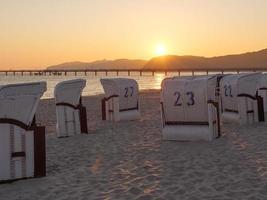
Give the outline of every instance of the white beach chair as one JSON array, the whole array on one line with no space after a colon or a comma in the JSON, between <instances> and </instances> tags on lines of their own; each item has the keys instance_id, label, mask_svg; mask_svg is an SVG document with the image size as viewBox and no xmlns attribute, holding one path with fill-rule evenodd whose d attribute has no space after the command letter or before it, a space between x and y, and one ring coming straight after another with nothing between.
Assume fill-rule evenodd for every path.
<instances>
[{"instance_id":1,"label":"white beach chair","mask_svg":"<svg viewBox=\"0 0 267 200\"><path fill-rule=\"evenodd\" d=\"M210 141L220 136L220 128L219 103L215 101L217 92L217 86L218 77L214 75L212 76L188 77L181 77L167 78L162 81L161 104L161 109L163 125L162 136L164 140L192 141L197 140L203 140Z\"/></svg>"},{"instance_id":2,"label":"white beach chair","mask_svg":"<svg viewBox=\"0 0 267 200\"><path fill-rule=\"evenodd\" d=\"M110 79L102 79L100 80L103 87L105 93L105 97L102 101L102 119L105 120L117 121L124 120L135 120L141 118L140 111L139 100L138 89L138 85L136 81L132 79L122 78L114 78Z\"/></svg>"},{"instance_id":3,"label":"white beach chair","mask_svg":"<svg viewBox=\"0 0 267 200\"><path fill-rule=\"evenodd\" d=\"M57 132L57 137L67 137L83 133L88 133L87 122L86 108L82 104L82 92L86 84L86 80L80 79L76 79L74 80L69 80L58 83L55 88L54 93L55 100L56 104L56 108L57 126L56 124Z\"/></svg>"},{"instance_id":4,"label":"white beach chair","mask_svg":"<svg viewBox=\"0 0 267 200\"><path fill-rule=\"evenodd\" d=\"M0 86L0 164L0 181L2 182L25 178L38 177L45 176L46 172L45 143L45 127L36 125L35 120L35 115L37 107L41 97L46 90L46 82L34 82L36 83L13 84Z\"/></svg>"},{"instance_id":5,"label":"white beach chair","mask_svg":"<svg viewBox=\"0 0 267 200\"><path fill-rule=\"evenodd\" d=\"M259 121L258 102L257 91L258 83L262 76L262 73L243 73L241 74L235 74L227 75L222 78L220 83L221 97L222 111L221 118L223 122L235 122L241 125L250 124L255 123Z\"/></svg>"}]
</instances>

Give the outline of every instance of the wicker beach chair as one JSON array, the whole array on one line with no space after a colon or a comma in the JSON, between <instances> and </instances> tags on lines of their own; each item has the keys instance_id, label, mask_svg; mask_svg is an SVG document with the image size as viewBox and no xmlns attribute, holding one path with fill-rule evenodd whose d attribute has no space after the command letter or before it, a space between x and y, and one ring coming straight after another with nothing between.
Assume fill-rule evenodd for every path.
<instances>
[{"instance_id":1,"label":"wicker beach chair","mask_svg":"<svg viewBox=\"0 0 267 200\"><path fill-rule=\"evenodd\" d=\"M80 79L76 79L74 80L70 80L61 82L56 85L54 92L55 101L56 105L56 111L57 123L56 127L57 131L57 137L67 137L72 136L77 134L88 133L87 122L86 108L82 104L82 92L86 84L86 80Z\"/></svg>"},{"instance_id":2,"label":"wicker beach chair","mask_svg":"<svg viewBox=\"0 0 267 200\"><path fill-rule=\"evenodd\" d=\"M218 76L214 75L212 76L188 77L181 77L167 78L162 81L161 102L161 109L163 126L162 133L163 140L189 141L202 140L210 141L220 136L220 128L219 103L216 101L218 93L217 89L218 81Z\"/></svg>"},{"instance_id":3,"label":"wicker beach chair","mask_svg":"<svg viewBox=\"0 0 267 200\"><path fill-rule=\"evenodd\" d=\"M13 84L0 86L0 164L0 181L3 182L19 179L45 176L46 172L45 153L45 127L37 125L35 121L35 115L37 107L41 97L46 90L46 82L33 82L35 83Z\"/></svg>"},{"instance_id":4,"label":"wicker beach chair","mask_svg":"<svg viewBox=\"0 0 267 200\"><path fill-rule=\"evenodd\" d=\"M102 119L105 120L117 121L126 120L136 120L141 117L140 112L140 108L138 90L138 85L136 81L132 79L122 78L113 78L111 79L101 79L101 83L105 92L105 96L102 100Z\"/></svg>"},{"instance_id":5,"label":"wicker beach chair","mask_svg":"<svg viewBox=\"0 0 267 200\"><path fill-rule=\"evenodd\" d=\"M235 122L241 124L239 125L252 124L262 120L261 112L259 108L261 105L262 100L260 96L257 95L257 89L262 76L262 73L243 73L241 74L235 74L227 75L222 78L220 83L222 112L221 116L222 122Z\"/></svg>"}]
</instances>

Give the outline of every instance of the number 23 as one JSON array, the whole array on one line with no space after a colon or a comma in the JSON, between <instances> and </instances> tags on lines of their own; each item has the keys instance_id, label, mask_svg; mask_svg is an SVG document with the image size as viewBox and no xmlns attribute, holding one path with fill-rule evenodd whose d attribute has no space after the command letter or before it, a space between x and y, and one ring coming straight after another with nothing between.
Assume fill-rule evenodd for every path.
<instances>
[{"instance_id":1,"label":"number 23","mask_svg":"<svg viewBox=\"0 0 267 200\"><path fill-rule=\"evenodd\" d=\"M189 106L193 106L195 104L194 93L192 92L187 92L186 94L189 98L187 104ZM180 101L181 94L180 92L176 92L175 91L174 96L176 96L176 100L174 104L174 106L182 106L182 103Z\"/></svg>"}]
</instances>

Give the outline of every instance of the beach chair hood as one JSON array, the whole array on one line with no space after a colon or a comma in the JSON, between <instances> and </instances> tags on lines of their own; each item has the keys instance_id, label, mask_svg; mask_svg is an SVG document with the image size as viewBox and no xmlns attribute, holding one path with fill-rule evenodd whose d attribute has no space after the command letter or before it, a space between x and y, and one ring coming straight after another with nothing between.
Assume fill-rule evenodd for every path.
<instances>
[{"instance_id":1,"label":"beach chair hood","mask_svg":"<svg viewBox=\"0 0 267 200\"><path fill-rule=\"evenodd\" d=\"M40 99L46 90L46 82L31 82L33 83L13 84L1 86L0 87L0 118L4 118L15 119L20 121L28 125L30 125L32 121L38 105Z\"/></svg>"},{"instance_id":2,"label":"beach chair hood","mask_svg":"<svg viewBox=\"0 0 267 200\"><path fill-rule=\"evenodd\" d=\"M54 95L56 103L61 102L70 103L68 104L76 105L79 103L80 97L84 88L85 88L86 84L86 80L82 79L77 79L73 80L70 80L61 82L57 84L54 91Z\"/></svg>"}]
</instances>

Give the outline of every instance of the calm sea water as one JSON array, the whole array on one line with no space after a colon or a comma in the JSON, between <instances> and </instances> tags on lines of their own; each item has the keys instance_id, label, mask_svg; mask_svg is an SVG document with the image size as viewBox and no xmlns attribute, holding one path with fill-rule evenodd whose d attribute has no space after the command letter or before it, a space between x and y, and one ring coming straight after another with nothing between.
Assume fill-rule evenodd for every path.
<instances>
[{"instance_id":1,"label":"calm sea water","mask_svg":"<svg viewBox=\"0 0 267 200\"><path fill-rule=\"evenodd\" d=\"M22 75L18 73L15 76L11 74L7 76L4 74L0 74L0 85L9 84L30 82L41 81L47 81L47 90L42 98L53 98L53 92L56 84L62 81L80 78L87 80L86 88L82 91L84 96L90 96L94 95L103 94L104 92L100 82L100 78L116 78L120 77L125 78L130 78L134 79L138 82L140 90L157 89L161 89L161 83L164 78L169 77L178 76L178 73L174 72L168 72L167 76L163 73L156 73L152 76L151 72L143 72L142 76L140 76L139 72L131 72L131 75L129 77L127 72L120 72L118 77L116 72L109 72L107 77L105 72L98 72L96 77L94 73L88 72L86 76L81 72L76 74L68 72L67 77L63 74L59 76L53 75L41 76L35 75L31 76L26 74ZM192 72L181 72L179 76L191 76ZM195 76L200 75L206 75L206 72L195 72L194 74ZM220 74L220 71L209 72L209 74ZM236 73L236 71L229 72L227 73Z\"/></svg>"},{"instance_id":2,"label":"calm sea water","mask_svg":"<svg viewBox=\"0 0 267 200\"><path fill-rule=\"evenodd\" d=\"M156 73L152 76L151 72L143 72L142 76L140 76L139 72L131 72L131 75L129 77L127 72L120 72L118 77L116 72L109 72L107 77L105 72L98 72L96 77L93 73L88 72L86 76L81 72L76 74L78 75L76 77L74 73L69 72L66 77L64 74L57 76L53 75L41 76L35 75L31 76L26 74L22 75L18 73L15 76L11 74L7 76L4 74L0 74L0 85L9 84L30 82L41 81L47 81L47 90L42 98L53 98L53 92L56 84L60 82L65 80L69 80L79 78L86 79L87 83L86 87L83 91L83 96L90 96L94 95L103 94L104 92L100 82L100 78L116 78L121 77L126 78L130 78L134 79L138 82L140 90L157 89L161 89L161 83L164 78L169 77L178 76L178 73L172 72L168 72L167 76L163 73ZM191 76L193 72L181 72L180 75L183 76ZM207 72L195 72L194 75L205 75ZM220 74L219 70L213 72L209 72L209 74ZM229 72L227 73L236 73L235 71Z\"/></svg>"},{"instance_id":3,"label":"calm sea water","mask_svg":"<svg viewBox=\"0 0 267 200\"><path fill-rule=\"evenodd\" d=\"M156 73L153 77L150 72L149 74L143 73L143 76L139 76L139 73L131 72L131 76L128 76L127 73L122 73L118 76L114 73L115 74L109 73L107 77L104 73L100 73L96 76L92 74L88 74L86 77L83 73L76 75L72 74L57 76L51 75L53 76L34 76L26 75L22 76L18 74L14 76L10 74L10 75L6 76L4 75L0 75L0 85L9 84L29 82L42 81L47 81L47 90L43 97L44 98L53 98L53 92L56 84L62 81L67 80L79 78L86 79L87 83L86 87L83 91L83 95L88 96L92 95L103 94L103 89L100 83L100 78L107 78L126 77L135 79L138 82L140 90L155 89L160 89L161 82L165 77L165 75L160 73ZM169 73L168 76L177 76L177 73Z\"/></svg>"}]
</instances>

